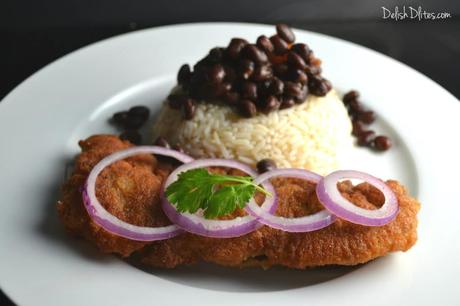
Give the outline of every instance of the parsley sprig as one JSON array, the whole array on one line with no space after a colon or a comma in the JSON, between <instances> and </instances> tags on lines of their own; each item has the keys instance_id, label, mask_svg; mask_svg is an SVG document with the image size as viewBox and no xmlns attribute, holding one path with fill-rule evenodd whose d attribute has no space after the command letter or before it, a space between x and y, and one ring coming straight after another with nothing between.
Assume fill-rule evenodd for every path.
<instances>
[{"instance_id":1,"label":"parsley sprig","mask_svg":"<svg viewBox=\"0 0 460 306\"><path fill-rule=\"evenodd\" d=\"M193 169L180 173L177 180L167 187L165 193L167 198L171 203L175 204L178 211L183 212L195 213L199 209L203 209L205 218L211 219L231 213L237 208L243 208L246 204L254 195L257 190L270 197L272 195L262 187L253 183L252 177L248 176L237 176L216 174L210 173L205 169Z\"/></svg>"}]
</instances>

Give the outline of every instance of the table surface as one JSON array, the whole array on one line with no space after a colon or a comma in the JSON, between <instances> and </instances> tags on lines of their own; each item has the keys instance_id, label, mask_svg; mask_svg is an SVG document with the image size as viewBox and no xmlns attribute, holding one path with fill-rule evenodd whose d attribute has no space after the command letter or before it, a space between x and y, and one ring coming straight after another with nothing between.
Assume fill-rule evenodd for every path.
<instances>
[{"instance_id":1,"label":"table surface","mask_svg":"<svg viewBox=\"0 0 460 306\"><path fill-rule=\"evenodd\" d=\"M303 22L295 21L289 22L293 26L299 28L322 33L341 38L360 44L385 54L409 65L439 83L458 98L460 97L459 75L460 67L460 18L454 17L447 20L414 22L416 21L400 22L379 19L346 21L342 20L318 21ZM105 38L143 28L154 26L159 24L142 24L130 22L124 25L112 26L91 25L87 27L82 26L76 27L65 26L55 27L41 27L35 30L31 28L10 28L0 26L0 36L3 44L0 50L0 99L31 74L52 61L76 49ZM0 305L14 305L4 294L0 291Z\"/></svg>"}]
</instances>

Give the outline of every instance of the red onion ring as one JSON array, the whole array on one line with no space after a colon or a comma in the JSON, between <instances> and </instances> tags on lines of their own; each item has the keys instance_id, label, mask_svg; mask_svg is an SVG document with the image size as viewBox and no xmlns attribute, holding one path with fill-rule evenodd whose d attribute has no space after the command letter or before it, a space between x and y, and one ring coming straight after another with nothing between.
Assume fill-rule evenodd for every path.
<instances>
[{"instance_id":1,"label":"red onion ring","mask_svg":"<svg viewBox=\"0 0 460 306\"><path fill-rule=\"evenodd\" d=\"M112 233L132 240L145 241L151 241L167 239L175 236L183 232L180 228L173 224L168 226L160 227L145 227L133 225L123 221L111 214L101 205L96 196L96 179L103 169L115 162L137 154L154 154L172 157L184 163L193 162L193 158L177 151L156 146L138 146L116 152L104 158L93 168L88 177L82 191L83 202L88 213L95 222L106 230Z\"/></svg>"},{"instance_id":2,"label":"red onion ring","mask_svg":"<svg viewBox=\"0 0 460 306\"><path fill-rule=\"evenodd\" d=\"M259 222L268 226L288 232L308 232L320 229L328 226L336 220L336 217L326 210L322 210L314 214L297 218L289 218L273 215L274 212L265 211L259 207L253 199L246 205L246 211L253 216L256 217ZM260 184L274 177L287 177L303 179L317 183L322 177L319 175L310 171L301 169L277 169L263 173L253 181L256 184Z\"/></svg>"},{"instance_id":3,"label":"red onion ring","mask_svg":"<svg viewBox=\"0 0 460 306\"><path fill-rule=\"evenodd\" d=\"M396 216L399 210L398 200L394 193L384 182L377 178L368 174L362 172L351 170L340 170L332 173L322 179L317 185L316 190L318 198L323 205L331 212L337 216L353 223L370 226L379 226L384 225L392 221ZM342 179L360 179L372 185L381 191L385 198L385 202L379 209L373 210L364 209L357 206L343 197L340 193L337 187L337 183Z\"/></svg>"},{"instance_id":4,"label":"red onion ring","mask_svg":"<svg viewBox=\"0 0 460 306\"><path fill-rule=\"evenodd\" d=\"M188 232L208 237L223 238L239 237L255 230L262 226L256 219L249 215L242 217L238 217L231 220L209 220L197 214L183 213L179 213L174 205L167 200L164 192L168 186L178 179L178 174L192 169L218 166L238 169L255 178L258 174L254 170L247 165L234 160L218 159L200 159L180 166L172 172L166 180L160 194L163 210L170 220L177 225ZM263 183L262 186L273 195L271 197L267 197L261 207L261 210L272 212L276 210L277 202L276 194L273 186L269 183Z\"/></svg>"}]
</instances>

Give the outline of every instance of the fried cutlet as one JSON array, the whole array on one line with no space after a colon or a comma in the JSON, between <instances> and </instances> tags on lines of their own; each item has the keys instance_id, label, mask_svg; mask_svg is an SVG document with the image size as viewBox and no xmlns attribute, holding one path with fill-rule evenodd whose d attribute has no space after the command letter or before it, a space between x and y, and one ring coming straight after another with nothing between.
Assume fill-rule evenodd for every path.
<instances>
[{"instance_id":1,"label":"fried cutlet","mask_svg":"<svg viewBox=\"0 0 460 306\"><path fill-rule=\"evenodd\" d=\"M83 205L80 189L92 168L104 157L116 151L130 147L130 143L110 135L97 135L80 142L82 153L77 157L73 173L63 187L63 195L57 206L60 217L66 228L70 233L88 240L97 246L101 251L135 259L145 265L168 268L204 261L233 267L256 266L269 267L273 265L280 265L292 268L303 268L327 265L356 265L396 251L406 251L415 244L417 237L417 215L420 205L416 200L408 195L404 187L395 181L387 181L388 186L396 193L400 206L400 210L395 220L384 226L372 227L357 225L340 219L328 227L316 231L304 233L290 233L264 226L257 230L241 237L220 239L204 237L188 233L163 241L147 242L134 241L118 236L106 231L90 219ZM96 188L97 197L107 210L126 222L142 226L163 226L171 223L162 212L159 196L159 190L164 179L173 168L172 164L164 161L159 162L153 155L139 155L113 164L104 170L98 178ZM289 217L298 217L318 211L322 208L315 194L315 184L297 179L279 178L272 181L279 198L278 215ZM349 182L341 182L339 188L343 195L358 206L369 209L377 209L383 202L383 195L371 185L364 183L354 186ZM244 211L236 211L241 215Z\"/></svg>"}]
</instances>

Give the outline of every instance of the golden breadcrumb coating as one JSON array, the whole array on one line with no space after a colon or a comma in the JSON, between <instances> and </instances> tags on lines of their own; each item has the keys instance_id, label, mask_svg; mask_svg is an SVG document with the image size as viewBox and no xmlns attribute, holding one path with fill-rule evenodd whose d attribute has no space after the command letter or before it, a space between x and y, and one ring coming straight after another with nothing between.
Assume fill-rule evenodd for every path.
<instances>
[{"instance_id":1,"label":"golden breadcrumb coating","mask_svg":"<svg viewBox=\"0 0 460 306\"><path fill-rule=\"evenodd\" d=\"M324 229L306 233L290 233L264 226L257 230L241 237L221 239L204 237L188 233L166 240L153 242L139 242L120 237L106 231L90 219L83 205L80 189L93 166L104 157L116 151L132 146L129 142L121 140L112 135L97 135L80 142L82 153L77 157L74 172L64 185L62 197L57 206L60 217L66 228L71 233L83 237L97 246L102 252L118 254L123 257L129 256L145 265L168 268L204 261L233 267L260 266L265 268L275 265L301 269L309 267L328 265L356 265L396 251L405 251L414 245L417 239L417 213L420 207L418 201L408 195L404 187L395 181L387 181L388 186L396 193L400 206L400 210L395 220L384 226L372 227L357 225L340 219ZM163 180L173 167L167 161L159 162L151 155L142 155L113 163L101 173L97 181L96 194L103 206L110 212L126 222L143 226L163 226L171 223L162 212L159 197L159 190ZM272 180L279 198L278 215L289 217L298 217L318 211L321 207L314 190L315 184L297 179L280 178ZM338 186L343 195L360 207L376 210L383 202L383 196L378 190L366 183L354 186L349 182L343 182ZM235 215L245 214L240 210Z\"/></svg>"}]
</instances>

